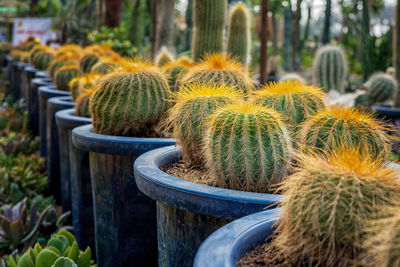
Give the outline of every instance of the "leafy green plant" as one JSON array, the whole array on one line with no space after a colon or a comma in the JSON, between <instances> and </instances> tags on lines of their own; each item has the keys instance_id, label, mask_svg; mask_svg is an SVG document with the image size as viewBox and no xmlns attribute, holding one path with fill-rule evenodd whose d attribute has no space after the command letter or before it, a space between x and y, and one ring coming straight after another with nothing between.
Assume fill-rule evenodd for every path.
<instances>
[{"instance_id":1,"label":"leafy green plant","mask_svg":"<svg viewBox=\"0 0 400 267\"><path fill-rule=\"evenodd\" d=\"M5 136L0 136L0 147L2 152L6 155L16 155L20 154L27 155L34 154L39 148L39 137L35 137L23 133L11 132L10 133L2 132Z\"/></svg>"},{"instance_id":2,"label":"leafy green plant","mask_svg":"<svg viewBox=\"0 0 400 267\"><path fill-rule=\"evenodd\" d=\"M117 52L122 56L133 56L137 53L137 49L133 47L130 41L126 38L127 34L124 27L115 28L111 28L104 26L98 31L96 30L89 33L88 38L92 43L99 44L103 44L107 45Z\"/></svg>"}]
</instances>

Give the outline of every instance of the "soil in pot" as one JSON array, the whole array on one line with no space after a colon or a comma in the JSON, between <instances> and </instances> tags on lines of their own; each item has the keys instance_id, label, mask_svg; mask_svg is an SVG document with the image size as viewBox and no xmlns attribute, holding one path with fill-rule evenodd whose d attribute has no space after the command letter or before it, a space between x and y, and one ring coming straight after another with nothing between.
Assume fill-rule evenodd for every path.
<instances>
[{"instance_id":1,"label":"soil in pot","mask_svg":"<svg viewBox=\"0 0 400 267\"><path fill-rule=\"evenodd\" d=\"M273 246L271 246L270 242L266 241L268 242L254 246L253 250L246 253L240 260L236 265L238 267L247 267L252 266L250 267L272 266L285 266L279 259L275 259L273 255L276 255L276 248Z\"/></svg>"}]
</instances>

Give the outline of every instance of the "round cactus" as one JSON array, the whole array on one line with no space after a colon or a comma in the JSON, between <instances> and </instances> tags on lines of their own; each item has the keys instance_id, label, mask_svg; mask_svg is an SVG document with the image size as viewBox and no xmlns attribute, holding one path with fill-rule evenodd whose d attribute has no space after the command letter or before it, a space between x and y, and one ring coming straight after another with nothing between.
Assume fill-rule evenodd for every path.
<instances>
[{"instance_id":1,"label":"round cactus","mask_svg":"<svg viewBox=\"0 0 400 267\"><path fill-rule=\"evenodd\" d=\"M101 81L99 80L103 77L101 76L97 74L86 74L82 76L78 76L74 78L70 81L69 86L71 94L73 101L75 101L79 95L85 91L86 90L91 88Z\"/></svg>"},{"instance_id":2,"label":"round cactus","mask_svg":"<svg viewBox=\"0 0 400 267\"><path fill-rule=\"evenodd\" d=\"M323 98L323 91L315 86L310 86L298 81L283 81L278 83L272 83L261 88L261 90L256 91L253 97L255 103L274 109L284 115L285 115L286 121L289 127L293 127L296 129L299 124L305 121L307 117L316 113L325 108L325 104Z\"/></svg>"},{"instance_id":3,"label":"round cactus","mask_svg":"<svg viewBox=\"0 0 400 267\"><path fill-rule=\"evenodd\" d=\"M384 123L374 118L373 115L355 108L346 108L342 106L332 106L327 109L312 116L302 125L299 131L299 141L301 145L304 145L305 149L316 148L326 151L332 149L341 144L345 144L363 148L377 157L383 153L386 158L390 154L389 136L385 131L389 128Z\"/></svg>"},{"instance_id":4,"label":"round cactus","mask_svg":"<svg viewBox=\"0 0 400 267\"><path fill-rule=\"evenodd\" d=\"M29 63L29 59L30 53L28 52L22 51L20 50L15 49L11 50L10 54L14 62L20 62Z\"/></svg>"},{"instance_id":5,"label":"round cactus","mask_svg":"<svg viewBox=\"0 0 400 267\"><path fill-rule=\"evenodd\" d=\"M327 91L332 90L330 89L336 90L341 93L344 93L344 82L346 78L347 74L347 61L344 54L342 50L338 47L327 45L319 49L313 62L313 77L318 84Z\"/></svg>"},{"instance_id":6,"label":"round cactus","mask_svg":"<svg viewBox=\"0 0 400 267\"><path fill-rule=\"evenodd\" d=\"M86 53L86 54L82 56L79 63L81 71L84 73L88 73L90 72L92 67L98 62L99 62L101 58L98 54L94 53Z\"/></svg>"},{"instance_id":7,"label":"round cactus","mask_svg":"<svg viewBox=\"0 0 400 267\"><path fill-rule=\"evenodd\" d=\"M119 71L108 75L102 79L98 89L91 98L90 103L90 111L93 122L94 130L98 133L102 134L131 136L140 135L146 135L145 131L151 128L154 124L158 123L163 115L167 110L169 106L168 97L169 90L167 81L163 74L156 68L150 65L142 63L133 63L128 65L124 64Z\"/></svg>"},{"instance_id":8,"label":"round cactus","mask_svg":"<svg viewBox=\"0 0 400 267\"><path fill-rule=\"evenodd\" d=\"M65 44L67 45L63 45L58 48L56 53L56 57L64 56L72 53L73 54L77 54L82 51L82 47L78 45L74 44Z\"/></svg>"},{"instance_id":9,"label":"round cactus","mask_svg":"<svg viewBox=\"0 0 400 267\"><path fill-rule=\"evenodd\" d=\"M246 102L236 103L217 109L209 118L206 135L204 141L204 148L206 164L215 180L217 185L231 189L261 192L267 192L271 189L271 185L281 182L287 175L290 163L290 158L292 153L291 142L289 135L279 113L274 110L258 105Z\"/></svg>"},{"instance_id":10,"label":"round cactus","mask_svg":"<svg viewBox=\"0 0 400 267\"><path fill-rule=\"evenodd\" d=\"M170 62L174 61L174 59L170 52L167 49L163 47L156 57L155 62L157 66L161 67L165 65Z\"/></svg>"},{"instance_id":11,"label":"round cactus","mask_svg":"<svg viewBox=\"0 0 400 267\"><path fill-rule=\"evenodd\" d=\"M29 56L31 64L32 62L33 64L33 60L35 56L38 52L49 50L53 50L50 47L42 45L39 44L39 45L34 46L30 52L30 56Z\"/></svg>"},{"instance_id":12,"label":"round cactus","mask_svg":"<svg viewBox=\"0 0 400 267\"><path fill-rule=\"evenodd\" d=\"M54 58L54 52L50 50L45 50L37 52L33 58L32 63L35 67L36 69L43 70L47 70L48 67L50 63Z\"/></svg>"},{"instance_id":13,"label":"round cactus","mask_svg":"<svg viewBox=\"0 0 400 267\"><path fill-rule=\"evenodd\" d=\"M381 103L392 98L394 94L397 90L397 83L393 77L389 75L382 73L378 73L371 76L364 86L367 88L370 97L372 102L377 103Z\"/></svg>"},{"instance_id":14,"label":"round cactus","mask_svg":"<svg viewBox=\"0 0 400 267\"><path fill-rule=\"evenodd\" d=\"M203 61L198 65L192 68L182 80L182 84L197 83L206 83L225 84L233 86L237 88L242 91L248 92L252 91L254 87L252 79L248 76L244 66L234 60L223 54L214 54L212 55L206 55Z\"/></svg>"},{"instance_id":15,"label":"round cactus","mask_svg":"<svg viewBox=\"0 0 400 267\"><path fill-rule=\"evenodd\" d=\"M55 82L57 90L68 91L70 90L69 85L70 81L76 77L84 74L82 73L77 65L65 65L57 70L55 74L54 82Z\"/></svg>"},{"instance_id":16,"label":"round cactus","mask_svg":"<svg viewBox=\"0 0 400 267\"><path fill-rule=\"evenodd\" d=\"M232 57L237 58L237 60L243 64L247 64L249 59L250 49L250 26L249 15L246 6L240 2L233 7L230 13L229 20L228 28L227 51Z\"/></svg>"},{"instance_id":17,"label":"round cactus","mask_svg":"<svg viewBox=\"0 0 400 267\"><path fill-rule=\"evenodd\" d=\"M238 92L236 88L230 87L225 85L199 84L190 84L190 85L182 87L180 91L176 93L174 99L176 103L169 111L168 118L170 127L173 129L173 134L182 148L183 157L187 160L196 165L204 163L202 154L200 153L205 133L206 127L205 119L210 115L218 108L238 101L244 99L244 94Z\"/></svg>"},{"instance_id":18,"label":"round cactus","mask_svg":"<svg viewBox=\"0 0 400 267\"><path fill-rule=\"evenodd\" d=\"M168 79L169 86L172 91L177 91L180 85L182 79L189 71L194 65L194 64L189 58L183 57L175 61L166 64L163 69Z\"/></svg>"},{"instance_id":19,"label":"round cactus","mask_svg":"<svg viewBox=\"0 0 400 267\"><path fill-rule=\"evenodd\" d=\"M55 78L55 74L58 69L64 66L69 65L74 65L78 66L78 61L75 60L71 58L66 58L60 57L62 58L56 58L51 61L47 69L48 72L50 77L52 77L53 81Z\"/></svg>"},{"instance_id":20,"label":"round cactus","mask_svg":"<svg viewBox=\"0 0 400 267\"><path fill-rule=\"evenodd\" d=\"M111 57L109 58L104 58L99 61L99 62L92 66L91 71L93 73L102 74L104 75L114 71L124 60L124 59L117 57Z\"/></svg>"},{"instance_id":21,"label":"round cactus","mask_svg":"<svg viewBox=\"0 0 400 267\"><path fill-rule=\"evenodd\" d=\"M392 203L400 199L400 182L397 172L392 168L386 168L383 162L363 150L349 146L343 146L332 152L322 155L307 155L301 154L295 159L298 163L293 175L289 176L282 184L279 189L283 192L283 199L280 205L281 212L274 242L279 252L277 258L282 257L285 261L284 266L358 266L355 262L362 251L360 247L363 237L363 231L368 219L375 219L381 207Z\"/></svg>"},{"instance_id":22,"label":"round cactus","mask_svg":"<svg viewBox=\"0 0 400 267\"><path fill-rule=\"evenodd\" d=\"M287 73L283 75L282 75L279 80L282 81L298 81L303 82L305 83L306 81L302 76L296 73Z\"/></svg>"},{"instance_id":23,"label":"round cactus","mask_svg":"<svg viewBox=\"0 0 400 267\"><path fill-rule=\"evenodd\" d=\"M90 111L89 108L89 103L90 99L93 94L99 87L98 85L95 86L85 91L77 97L75 107L75 112L77 116L86 117L91 117Z\"/></svg>"}]
</instances>

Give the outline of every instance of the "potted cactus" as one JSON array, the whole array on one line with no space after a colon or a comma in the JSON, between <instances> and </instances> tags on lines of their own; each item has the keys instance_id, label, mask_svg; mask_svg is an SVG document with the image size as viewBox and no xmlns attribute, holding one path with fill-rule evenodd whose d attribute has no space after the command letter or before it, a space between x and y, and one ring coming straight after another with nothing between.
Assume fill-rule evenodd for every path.
<instances>
[{"instance_id":1,"label":"potted cactus","mask_svg":"<svg viewBox=\"0 0 400 267\"><path fill-rule=\"evenodd\" d=\"M102 266L127 266L134 262L138 265L157 266L156 223L156 210L155 203L137 189L133 176L132 166L135 159L144 152L160 147L174 144L175 140L167 138L160 138L157 130L157 126L170 104L168 100L168 83L165 77L157 68L145 63L135 62L122 65L119 69L103 78L98 88L90 98L89 107L92 120L92 125L77 127L72 132L73 143L78 149L89 152L93 195L94 211L96 252L98 264Z\"/></svg>"}]
</instances>

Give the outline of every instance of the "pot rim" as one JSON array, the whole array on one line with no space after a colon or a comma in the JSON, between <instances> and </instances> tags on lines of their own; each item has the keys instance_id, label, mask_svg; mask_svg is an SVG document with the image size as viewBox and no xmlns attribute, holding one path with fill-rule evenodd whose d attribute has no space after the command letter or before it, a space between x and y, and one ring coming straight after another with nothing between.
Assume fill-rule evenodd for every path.
<instances>
[{"instance_id":1,"label":"pot rim","mask_svg":"<svg viewBox=\"0 0 400 267\"><path fill-rule=\"evenodd\" d=\"M72 136L73 144L78 148L85 151L116 155L129 156L138 156L151 149L175 144L175 139L169 138L158 138L136 137L113 136L95 133L93 130L93 124L80 126L73 129Z\"/></svg>"},{"instance_id":2,"label":"pot rim","mask_svg":"<svg viewBox=\"0 0 400 267\"><path fill-rule=\"evenodd\" d=\"M43 77L50 78L48 72L45 70L38 70L36 73L36 77Z\"/></svg>"},{"instance_id":3,"label":"pot rim","mask_svg":"<svg viewBox=\"0 0 400 267\"><path fill-rule=\"evenodd\" d=\"M91 124L92 120L92 119L87 117L83 117L75 115L75 109L73 108L69 108L71 109L66 109L58 111L55 115L56 122L59 127L67 128L68 129L72 129L76 127L84 125Z\"/></svg>"},{"instance_id":4,"label":"pot rim","mask_svg":"<svg viewBox=\"0 0 400 267\"><path fill-rule=\"evenodd\" d=\"M30 65L30 63L18 62L13 62L13 65L19 68L23 68L28 65Z\"/></svg>"},{"instance_id":5,"label":"pot rim","mask_svg":"<svg viewBox=\"0 0 400 267\"><path fill-rule=\"evenodd\" d=\"M45 86L53 83L50 81L46 81L47 78L41 77L40 78L36 77L35 79L34 77L31 81L34 85L39 86Z\"/></svg>"},{"instance_id":6,"label":"pot rim","mask_svg":"<svg viewBox=\"0 0 400 267\"><path fill-rule=\"evenodd\" d=\"M58 90L55 89L55 85L53 84L47 84L49 85L44 85L39 87L38 90L39 95L45 98L50 98L58 96L70 96L70 92Z\"/></svg>"},{"instance_id":7,"label":"pot rim","mask_svg":"<svg viewBox=\"0 0 400 267\"><path fill-rule=\"evenodd\" d=\"M277 204L281 199L282 195L241 191L205 185L192 182L170 175L160 169L160 167L177 160L180 149L174 145L149 151L137 158L134 164L134 175L137 185L141 191L151 198L166 205L200 214L229 219L236 219L262 210L267 207Z\"/></svg>"},{"instance_id":8,"label":"pot rim","mask_svg":"<svg viewBox=\"0 0 400 267\"><path fill-rule=\"evenodd\" d=\"M386 115L400 115L400 108L387 106L383 105L373 105L372 107L375 112L379 114Z\"/></svg>"},{"instance_id":9,"label":"pot rim","mask_svg":"<svg viewBox=\"0 0 400 267\"><path fill-rule=\"evenodd\" d=\"M263 243L274 231L274 224L279 216L280 210L279 208L260 212L236 220L220 228L210 235L201 245L195 256L194 263L194 267L205 267L209 266L220 267L234 267L244 254L252 249L254 245Z\"/></svg>"},{"instance_id":10,"label":"pot rim","mask_svg":"<svg viewBox=\"0 0 400 267\"><path fill-rule=\"evenodd\" d=\"M31 64L28 65L24 67L24 71L27 72L36 73L38 70Z\"/></svg>"},{"instance_id":11,"label":"pot rim","mask_svg":"<svg viewBox=\"0 0 400 267\"><path fill-rule=\"evenodd\" d=\"M73 107L75 106L75 102L72 102L72 97L70 96L56 96L48 99L48 104L51 106L66 106Z\"/></svg>"}]
</instances>

